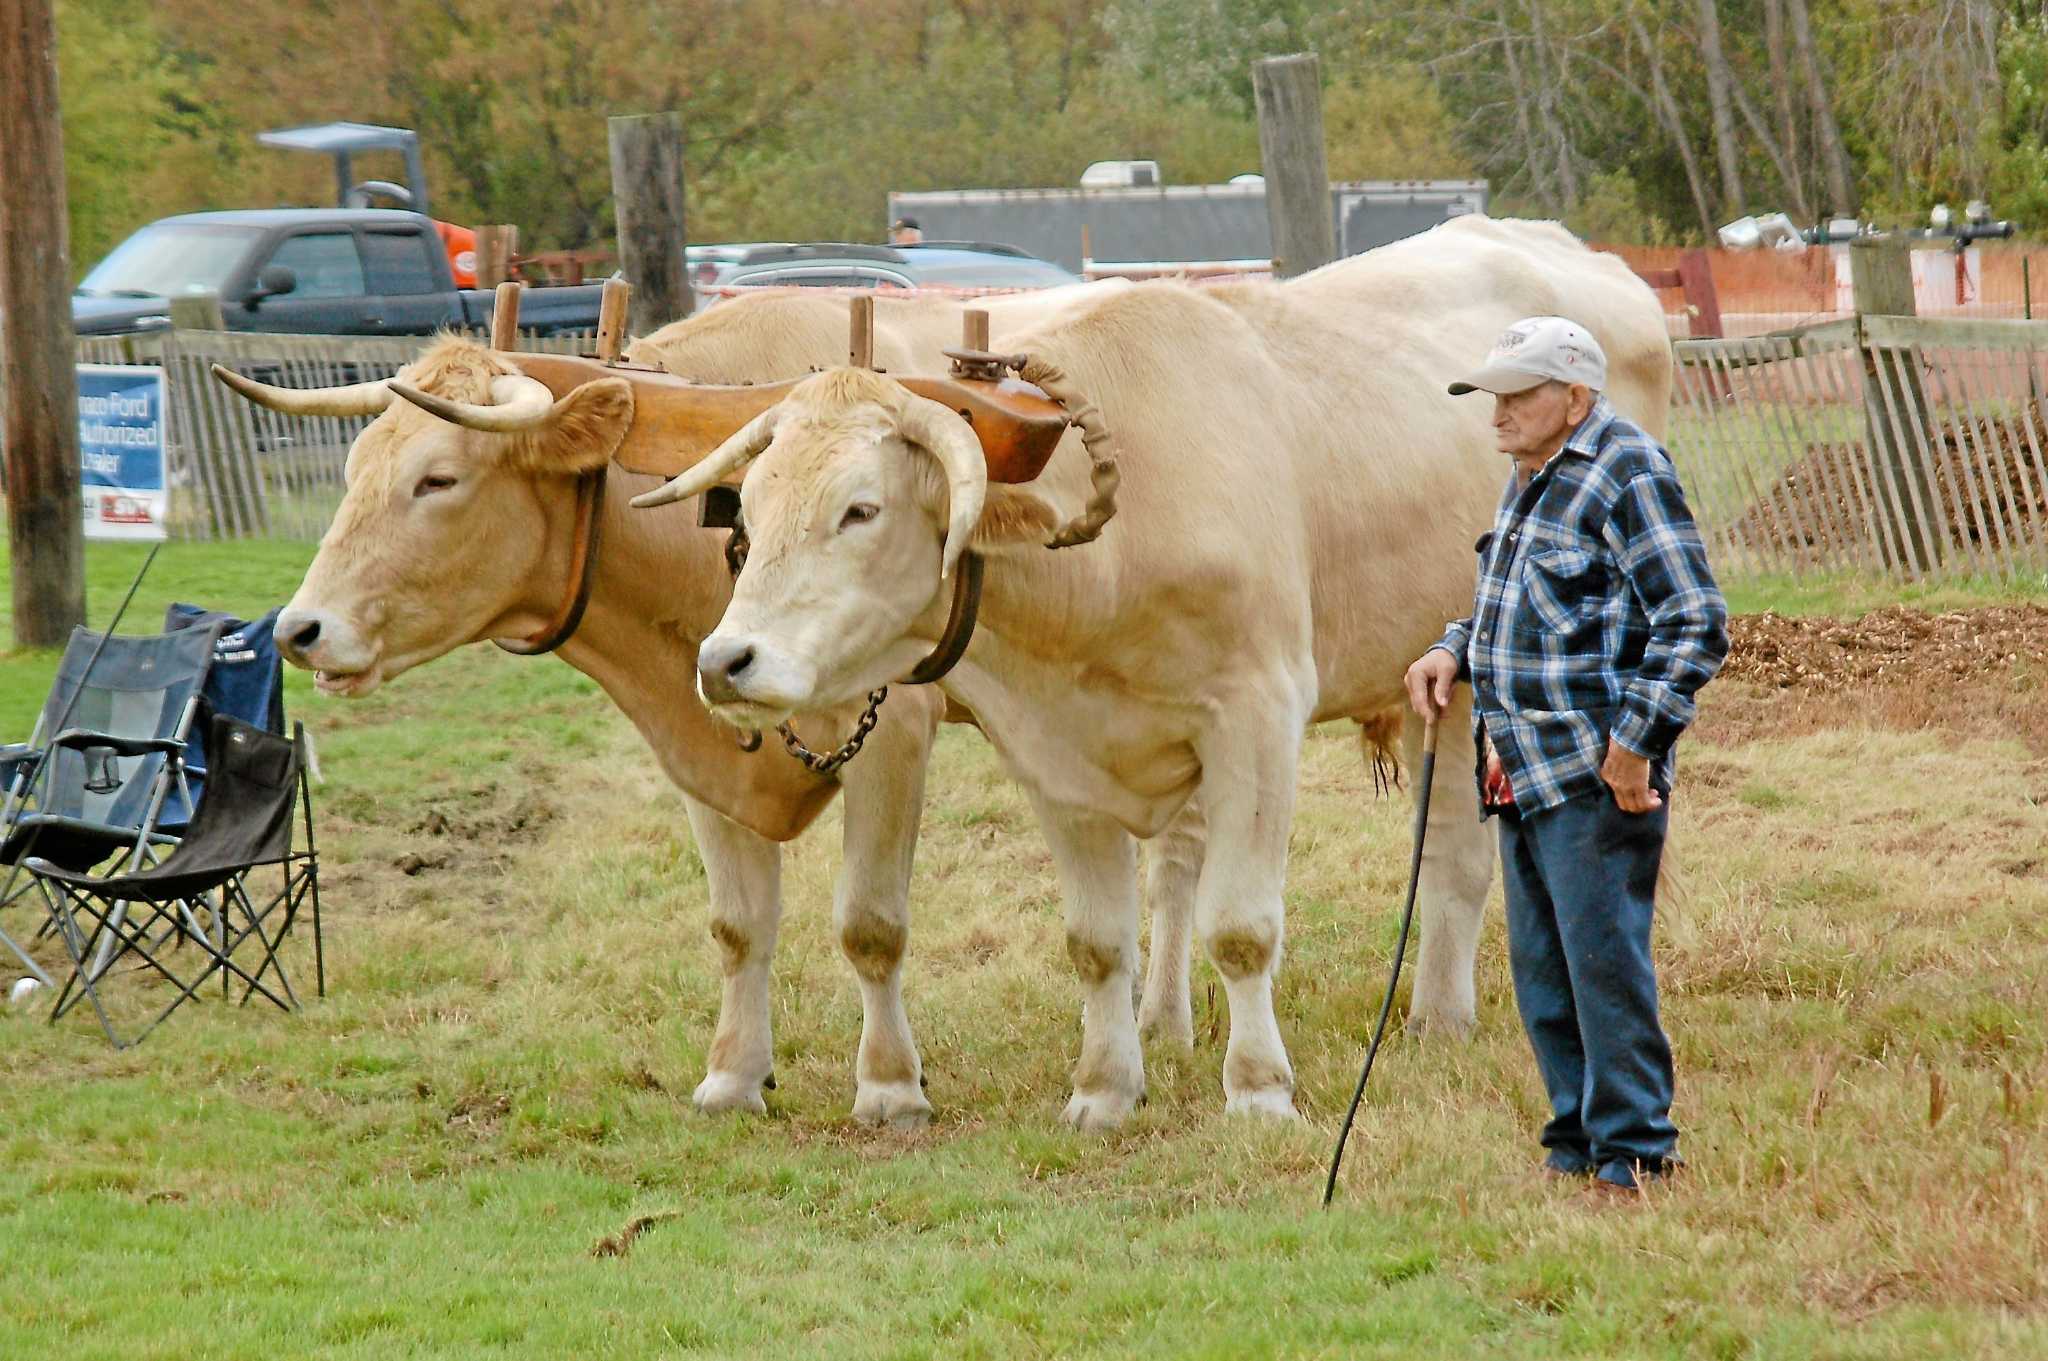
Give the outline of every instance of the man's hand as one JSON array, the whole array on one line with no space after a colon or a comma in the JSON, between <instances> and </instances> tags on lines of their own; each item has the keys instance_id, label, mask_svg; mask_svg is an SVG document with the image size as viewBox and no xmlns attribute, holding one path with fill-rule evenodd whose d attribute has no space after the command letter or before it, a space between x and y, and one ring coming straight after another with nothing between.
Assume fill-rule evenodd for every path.
<instances>
[{"instance_id":1,"label":"man's hand","mask_svg":"<svg viewBox=\"0 0 2048 1361\"><path fill-rule=\"evenodd\" d=\"M1411 705L1415 712L1426 721L1434 721L1449 702L1458 677L1459 665L1457 658L1443 648L1431 648L1410 666L1405 674L1404 682Z\"/></svg>"},{"instance_id":2,"label":"man's hand","mask_svg":"<svg viewBox=\"0 0 2048 1361\"><path fill-rule=\"evenodd\" d=\"M1618 806L1622 811L1633 814L1647 813L1663 806L1662 797L1649 785L1650 759L1629 750L1611 738L1599 775L1612 792Z\"/></svg>"}]
</instances>

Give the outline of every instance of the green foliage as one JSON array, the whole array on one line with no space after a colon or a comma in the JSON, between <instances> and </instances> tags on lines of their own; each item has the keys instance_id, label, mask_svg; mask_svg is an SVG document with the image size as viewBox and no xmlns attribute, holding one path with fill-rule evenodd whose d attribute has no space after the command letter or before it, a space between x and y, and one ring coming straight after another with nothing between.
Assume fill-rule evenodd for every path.
<instances>
[{"instance_id":1,"label":"green foliage","mask_svg":"<svg viewBox=\"0 0 2048 1361\"><path fill-rule=\"evenodd\" d=\"M1452 0L1424 8L1382 0L875 0L855 6L797 0L554 0L508 7L491 0L340 0L251 11L243 0L58 0L75 257L81 269L141 221L191 208L327 203L334 192L326 163L257 147L256 131L340 116L419 129L437 214L459 222L516 222L528 249L608 243L612 225L605 117L613 113L673 108L685 116L692 239L877 238L889 189L1068 185L1096 158L1151 157L1173 183L1213 182L1259 166L1250 63L1261 55L1312 50L1322 58L1330 171L1335 178L1490 177L1498 203L1566 219L1597 236L1647 242L1701 234L1693 176L1713 218L1725 210L1708 124L1697 0ZM2048 220L2043 20L2036 7L1998 27L1991 0L1809 0L1822 67L1863 195L1887 211L1919 217L1930 203L1994 194L1995 206L2025 223ZM1736 152L1748 210L1825 208L1812 116L1790 49L1765 42L1766 0L1718 0L1725 48L1746 106ZM1676 132L1651 95L1654 77L1667 83L1677 108ZM397 177L398 167L365 158L359 177Z\"/></svg>"},{"instance_id":2,"label":"green foliage","mask_svg":"<svg viewBox=\"0 0 2048 1361\"><path fill-rule=\"evenodd\" d=\"M2038 10L2029 16L2007 18L1999 47L1999 71L2004 99L2003 117L1996 133L1992 184L1999 212L2026 223L2048 222L2048 12Z\"/></svg>"},{"instance_id":3,"label":"green foliage","mask_svg":"<svg viewBox=\"0 0 2048 1361\"><path fill-rule=\"evenodd\" d=\"M1618 242L1660 246L1674 243L1675 235L1668 223L1645 206L1644 195L1634 179L1625 171L1616 170L1595 176L1578 204L1564 218L1565 225L1584 240L1602 243Z\"/></svg>"}]
</instances>

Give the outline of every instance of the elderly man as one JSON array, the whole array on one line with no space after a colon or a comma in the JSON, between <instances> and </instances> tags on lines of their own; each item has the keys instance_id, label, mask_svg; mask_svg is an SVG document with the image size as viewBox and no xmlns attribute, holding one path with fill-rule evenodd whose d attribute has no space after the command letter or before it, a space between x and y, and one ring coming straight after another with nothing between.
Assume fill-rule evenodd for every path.
<instances>
[{"instance_id":1,"label":"elderly man","mask_svg":"<svg viewBox=\"0 0 2048 1361\"><path fill-rule=\"evenodd\" d=\"M1727 652L1726 611L1667 451L1602 397L1606 357L1590 333L1564 318L1537 316L1504 331L1479 371L1449 387L1451 395L1493 394L1498 447L1514 464L1492 531L1481 538L1474 610L1410 667L1405 680L1412 704L1426 719L1435 717L1460 679L1471 682L1480 737L1482 807L1499 818L1512 976L1519 1008L1549 1096L1552 1117L1541 1134L1551 1175L1594 1177L1601 1188L1628 1191L1677 1167L1671 1051L1660 1023L1651 945L1653 900L1671 800L1675 741L1695 716L1694 693L1713 676Z\"/></svg>"}]
</instances>

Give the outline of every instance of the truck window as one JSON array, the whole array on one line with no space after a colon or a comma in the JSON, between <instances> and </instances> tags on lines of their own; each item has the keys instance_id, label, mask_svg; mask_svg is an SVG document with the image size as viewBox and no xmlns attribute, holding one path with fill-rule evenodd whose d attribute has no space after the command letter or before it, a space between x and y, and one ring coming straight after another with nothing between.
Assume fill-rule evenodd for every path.
<instances>
[{"instance_id":1,"label":"truck window","mask_svg":"<svg viewBox=\"0 0 2048 1361\"><path fill-rule=\"evenodd\" d=\"M361 296L365 291L364 274L353 234L346 232L306 233L286 239L276 250L269 263L291 268L297 276L297 285L291 296L295 298L323 298Z\"/></svg>"},{"instance_id":2,"label":"truck window","mask_svg":"<svg viewBox=\"0 0 2048 1361\"><path fill-rule=\"evenodd\" d=\"M400 232L370 231L362 237L369 293L385 296L430 294L437 291L438 279L431 266L431 258L427 253L427 238L418 231ZM440 249L438 236L433 247Z\"/></svg>"},{"instance_id":3,"label":"truck window","mask_svg":"<svg viewBox=\"0 0 2048 1361\"><path fill-rule=\"evenodd\" d=\"M258 229L210 223L167 223L144 227L126 240L87 275L76 291L87 296L131 294L171 296L205 290L221 293L229 276L251 247Z\"/></svg>"}]
</instances>

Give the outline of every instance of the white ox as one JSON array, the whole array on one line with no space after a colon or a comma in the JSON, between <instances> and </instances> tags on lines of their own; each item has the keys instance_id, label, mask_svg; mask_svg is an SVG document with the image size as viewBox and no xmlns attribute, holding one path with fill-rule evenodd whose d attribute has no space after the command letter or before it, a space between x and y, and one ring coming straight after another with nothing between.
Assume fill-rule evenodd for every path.
<instances>
[{"instance_id":1,"label":"white ox","mask_svg":"<svg viewBox=\"0 0 2048 1361\"><path fill-rule=\"evenodd\" d=\"M1485 402L1452 400L1444 390L1514 318L1555 311L1588 325L1612 356L1610 391L1621 408L1659 430L1671 391L1669 348L1655 297L1616 258L1592 253L1554 224L1464 220L1281 285L1204 289L1157 283L1106 296L1005 342L1053 364L1106 416L1123 474L1117 514L1095 544L1053 553L1040 546L1089 494L1090 462L1071 436L1035 485L989 485L971 429L952 412L866 370L818 373L643 505L692 494L746 466L741 500L753 547L722 620L698 650L699 692L727 722L766 727L789 713L848 703L903 673L930 649L947 615L946 570L964 550L988 555L979 632L941 688L972 711L1034 803L1063 882L1069 951L1084 993L1083 1039L1066 1119L1084 1127L1120 1121L1144 1092L1132 994L1137 945L1136 843L1174 825L1198 789L1208 836L1195 897L1195 927L1226 984L1232 1026L1223 1068L1227 1110L1293 1114L1293 1073L1272 1009L1283 938L1282 891L1300 742L1307 723L1348 717L1372 725L1401 703L1402 670L1471 599L1473 537L1488 522L1504 473ZM1445 718L1445 774L1430 808L1419 1007L1455 1025L1470 1024L1472 959L1492 854L1476 815L1468 726L1462 711Z\"/></svg>"},{"instance_id":2,"label":"white ox","mask_svg":"<svg viewBox=\"0 0 2048 1361\"><path fill-rule=\"evenodd\" d=\"M316 670L322 692L353 697L470 641L528 635L551 616L569 585L575 474L604 464L629 418L615 390L592 384L551 405L537 428L518 435L467 430L392 398L386 383L317 392L273 389L243 382L243 391L279 409L345 415L382 411L350 449L347 492L305 580L280 620L280 644L293 663ZM612 467L587 611L559 655L597 681L633 722L682 794L710 888L710 932L722 953L723 1005L694 1102L703 1110L764 1109L762 1087L771 1075L769 976L781 908L779 843L800 834L842 785L810 774L771 742L749 756L689 693L697 642L713 627L731 591L721 532L628 512L624 498L655 483ZM929 746L944 700L929 688L898 687L859 760L845 768L844 864L835 892L835 925L861 987L865 1021L856 1063L855 1117L865 1121L919 1122L929 1114L918 1053L901 1003L900 966L907 938L909 882ZM628 356L708 383L785 379L845 355L846 305L813 295L766 295L720 307L636 342ZM513 365L468 341L438 341L399 377L428 392L473 405L526 397ZM959 343L962 309L949 303L883 299L878 311L877 362L938 372L942 347ZM1178 905L1179 942L1149 1004L1166 1036L1189 1043L1185 928L1196 849L1160 861L1157 893ZM1058 291L992 304L996 336L1027 319L1056 314L1070 302ZM807 735L847 732L858 706L825 706L800 720Z\"/></svg>"}]
</instances>

